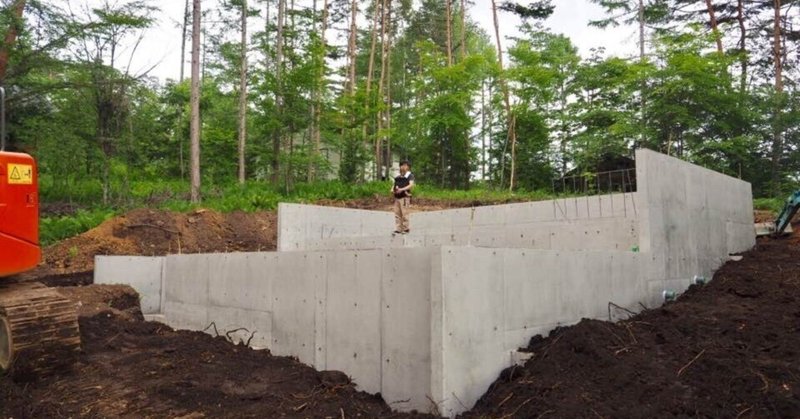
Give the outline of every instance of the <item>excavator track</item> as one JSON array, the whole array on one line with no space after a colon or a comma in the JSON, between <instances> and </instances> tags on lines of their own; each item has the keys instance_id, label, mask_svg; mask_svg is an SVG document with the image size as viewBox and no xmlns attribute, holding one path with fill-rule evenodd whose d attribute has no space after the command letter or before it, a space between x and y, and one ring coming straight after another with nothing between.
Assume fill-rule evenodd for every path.
<instances>
[{"instance_id":1,"label":"excavator track","mask_svg":"<svg viewBox=\"0 0 800 419\"><path fill-rule=\"evenodd\" d=\"M68 369L76 362L80 349L80 338L76 307L74 303L60 295L56 290L35 282L0 282L0 370L8 370L14 379L20 381L30 381Z\"/></svg>"}]
</instances>

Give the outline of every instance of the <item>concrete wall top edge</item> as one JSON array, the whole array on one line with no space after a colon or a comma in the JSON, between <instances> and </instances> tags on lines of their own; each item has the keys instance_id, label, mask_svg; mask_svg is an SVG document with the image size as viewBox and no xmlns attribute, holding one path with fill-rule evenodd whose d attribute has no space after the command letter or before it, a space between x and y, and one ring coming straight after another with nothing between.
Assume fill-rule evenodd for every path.
<instances>
[{"instance_id":1,"label":"concrete wall top edge","mask_svg":"<svg viewBox=\"0 0 800 419\"><path fill-rule=\"evenodd\" d=\"M744 184L751 185L750 183L738 178L719 172L707 168L681 159L676 157L671 156L649 149L641 148L636 150L635 155L635 160L637 163L648 158L661 159L668 160L674 163L685 165L685 167L704 172L708 175L711 176L721 177Z\"/></svg>"},{"instance_id":2,"label":"concrete wall top edge","mask_svg":"<svg viewBox=\"0 0 800 419\"><path fill-rule=\"evenodd\" d=\"M552 204L558 202L563 202L564 200L585 199L596 199L597 195L588 196L566 197L553 199L530 201L517 202L502 204L487 205L447 209L431 211L425 211L413 213L409 216L413 219L416 216L447 214L454 214L467 211L478 210L514 209L534 205L543 205ZM634 197L638 194L635 192L627 192L625 193L617 193L600 195L604 197L619 197L621 196Z\"/></svg>"},{"instance_id":3,"label":"concrete wall top edge","mask_svg":"<svg viewBox=\"0 0 800 419\"><path fill-rule=\"evenodd\" d=\"M328 206L315 205L307 204L285 203L278 203L278 213L280 214L282 209L301 209L305 208L309 209L329 211L336 212L356 212L360 213L381 214L391 214L386 211L370 210L349 208Z\"/></svg>"}]
</instances>

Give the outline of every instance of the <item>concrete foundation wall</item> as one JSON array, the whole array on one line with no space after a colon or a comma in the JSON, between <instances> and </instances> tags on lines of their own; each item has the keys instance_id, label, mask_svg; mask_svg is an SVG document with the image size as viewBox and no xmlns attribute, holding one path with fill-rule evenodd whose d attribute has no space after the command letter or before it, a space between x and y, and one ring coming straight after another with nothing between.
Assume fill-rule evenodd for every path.
<instances>
[{"instance_id":1,"label":"concrete foundation wall","mask_svg":"<svg viewBox=\"0 0 800 419\"><path fill-rule=\"evenodd\" d=\"M116 256L99 256L95 259L94 282L100 284L120 284L131 285L140 295L140 303L143 314L148 315L162 314L162 274L164 257Z\"/></svg>"},{"instance_id":2,"label":"concrete foundation wall","mask_svg":"<svg viewBox=\"0 0 800 419\"><path fill-rule=\"evenodd\" d=\"M97 283L107 283L112 276L108 272L131 268L133 262L143 266L163 263L163 270L149 270L147 274L127 276L125 282L134 287L146 301L161 301L165 323L177 329L202 330L211 334L228 335L236 342L245 341L257 348L269 348L273 354L297 357L300 361L321 370L338 370L346 372L365 391L382 394L389 405L402 410L428 410L430 390L430 287L433 256L439 254L439 249L416 248L380 251L199 254L168 256L164 258L141 258L144 262L115 257L98 257Z\"/></svg>"},{"instance_id":3,"label":"concrete foundation wall","mask_svg":"<svg viewBox=\"0 0 800 419\"><path fill-rule=\"evenodd\" d=\"M636 312L641 306L658 307L663 290L685 291L694 275L710 276L733 253L747 250L755 244L750 184L656 153L642 149L636 153L638 191L634 193L413 214L411 235L391 237L392 213L292 205L279 207L279 252L168 256L164 258L97 258L97 282L129 283L141 292L148 311L163 313L166 322L174 327L213 332L212 322L219 334L245 327L231 336L281 355L291 355L321 370L330 369L345 371L367 392L381 392L389 405L398 410L435 410L450 417L471 407L505 367L510 366L516 349L525 345L532 336L587 318L616 319L623 311L609 310L609 302Z\"/></svg>"},{"instance_id":4,"label":"concrete foundation wall","mask_svg":"<svg viewBox=\"0 0 800 419\"><path fill-rule=\"evenodd\" d=\"M288 204L280 203L278 210L278 251L315 250L326 250L312 245L321 240L364 237L371 237L390 234L394 225L394 217L391 213L380 211L370 211L296 204Z\"/></svg>"},{"instance_id":5,"label":"concrete foundation wall","mask_svg":"<svg viewBox=\"0 0 800 419\"><path fill-rule=\"evenodd\" d=\"M660 301L660 293L666 284L658 278L657 261L642 253L606 251L548 251L544 250L447 247L442 250L440 282L433 282L433 299L441 303L442 315L433 319L432 327L434 364L432 376L433 395L443 415L452 417L473 405L503 369L510 366L512 354L518 348L526 346L531 336L548 333L557 326L575 324L583 318L609 319L609 301L637 312L641 303L654 308ZM669 286L685 288L691 283L688 277Z\"/></svg>"},{"instance_id":6,"label":"concrete foundation wall","mask_svg":"<svg viewBox=\"0 0 800 419\"><path fill-rule=\"evenodd\" d=\"M635 192L600 196L571 198L514 204L414 213L410 215L411 234L394 238L390 233L394 225L392 217L372 223L358 235L318 237L317 230L312 234L299 237L288 232L292 250L343 250L433 246L470 246L576 250L580 249L601 250L628 250L639 244L638 196ZM358 210L345 210L353 213L338 212L333 215L345 214L349 217L361 215ZM279 242L284 243L280 236L285 231L282 227L279 231ZM319 212L316 216L330 216Z\"/></svg>"},{"instance_id":7,"label":"concrete foundation wall","mask_svg":"<svg viewBox=\"0 0 800 419\"><path fill-rule=\"evenodd\" d=\"M729 254L746 251L755 245L755 233L753 219L752 191L749 183L649 150L637 150L636 155L636 166L640 197L642 202L640 227L641 249L646 252L662 253L666 258L666 278L677 278L685 271L694 271L708 276L727 259Z\"/></svg>"}]
</instances>

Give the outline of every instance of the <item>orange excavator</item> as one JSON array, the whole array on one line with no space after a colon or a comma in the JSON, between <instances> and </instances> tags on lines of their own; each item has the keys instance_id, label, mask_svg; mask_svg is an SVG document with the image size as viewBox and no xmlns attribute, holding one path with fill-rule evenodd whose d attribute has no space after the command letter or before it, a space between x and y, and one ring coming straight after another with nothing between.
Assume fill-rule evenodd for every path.
<instances>
[{"instance_id":1,"label":"orange excavator","mask_svg":"<svg viewBox=\"0 0 800 419\"><path fill-rule=\"evenodd\" d=\"M33 158L26 154L5 151L5 90L0 86L0 371L9 371L16 379L29 380L58 371L73 364L80 350L80 340L76 305L62 296L55 290L37 282L22 280L13 276L37 267L42 256L38 237L39 215L37 166Z\"/></svg>"}]
</instances>

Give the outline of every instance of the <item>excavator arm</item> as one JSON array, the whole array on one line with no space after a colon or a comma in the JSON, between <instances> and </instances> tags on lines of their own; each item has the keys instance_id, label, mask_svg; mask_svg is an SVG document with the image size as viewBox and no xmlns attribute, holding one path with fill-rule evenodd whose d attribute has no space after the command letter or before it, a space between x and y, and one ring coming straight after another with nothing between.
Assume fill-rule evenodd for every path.
<instances>
[{"instance_id":1,"label":"excavator arm","mask_svg":"<svg viewBox=\"0 0 800 419\"><path fill-rule=\"evenodd\" d=\"M774 235L780 235L784 231L800 208L800 190L793 193L787 200L781 212L775 222L775 228Z\"/></svg>"}]
</instances>

